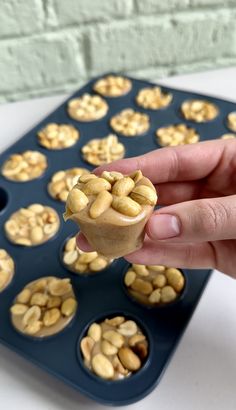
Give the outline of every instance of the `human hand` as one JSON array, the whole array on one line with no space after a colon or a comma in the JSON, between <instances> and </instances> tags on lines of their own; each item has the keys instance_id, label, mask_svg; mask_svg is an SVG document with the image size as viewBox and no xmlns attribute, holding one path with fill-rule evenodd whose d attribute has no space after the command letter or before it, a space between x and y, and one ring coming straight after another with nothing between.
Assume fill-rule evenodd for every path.
<instances>
[{"instance_id":1,"label":"human hand","mask_svg":"<svg viewBox=\"0 0 236 410\"><path fill-rule=\"evenodd\" d=\"M143 247L139 250L126 256L127 260L133 263L148 264L160 264L182 268L216 268L236 278L236 140L216 140L190 145L158 149L142 156L117 161L111 164L102 166L96 169L97 175L106 170L115 170L127 174L136 169L141 169L144 175L150 179L157 189L158 197L158 204L164 207L155 211L146 224L146 235ZM78 245L85 250L91 250L83 234L78 235Z\"/></svg>"}]
</instances>

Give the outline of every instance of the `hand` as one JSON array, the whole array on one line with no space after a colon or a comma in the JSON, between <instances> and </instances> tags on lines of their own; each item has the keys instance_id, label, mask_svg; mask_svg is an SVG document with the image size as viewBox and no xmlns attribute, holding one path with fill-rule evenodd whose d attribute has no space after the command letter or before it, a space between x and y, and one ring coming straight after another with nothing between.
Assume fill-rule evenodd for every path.
<instances>
[{"instance_id":1,"label":"hand","mask_svg":"<svg viewBox=\"0 0 236 410\"><path fill-rule=\"evenodd\" d=\"M141 169L144 175L150 179L156 187L159 199L158 204L164 207L155 211L146 224L146 235L143 247L139 250L126 256L127 260L134 263L147 264L160 264L182 268L216 268L236 278L236 140L214 140L191 145L158 149L142 156L117 161L111 164L97 168L96 173L100 174L103 170L116 170L126 174L136 169ZM78 245L85 250L90 249L84 237L80 234L78 238Z\"/></svg>"}]
</instances>

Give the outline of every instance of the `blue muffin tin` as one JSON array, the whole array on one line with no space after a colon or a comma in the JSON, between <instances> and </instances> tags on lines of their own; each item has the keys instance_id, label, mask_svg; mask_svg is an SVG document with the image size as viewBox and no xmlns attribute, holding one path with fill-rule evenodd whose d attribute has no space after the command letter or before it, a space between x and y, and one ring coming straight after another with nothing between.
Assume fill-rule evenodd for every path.
<instances>
[{"instance_id":1,"label":"blue muffin tin","mask_svg":"<svg viewBox=\"0 0 236 410\"><path fill-rule=\"evenodd\" d=\"M125 405L135 402L145 397L158 383L193 313L210 275L210 270L183 270L186 278L187 287L182 299L171 306L159 308L148 308L136 302L129 297L123 286L123 276L129 265L124 259L118 259L108 268L97 274L82 276L76 275L67 270L60 262L60 253L62 244L68 236L76 232L76 227L71 221L64 223L62 217L64 204L52 199L47 192L47 185L53 173L59 170L77 166L92 169L81 157L79 149L91 139L104 137L113 130L109 127L109 119L121 110L130 107L148 114L151 120L151 126L147 133L141 136L129 138L118 135L126 150L126 158L142 154L160 147L156 142L155 130L160 127L175 123L184 122L198 131L201 140L217 138L228 131L225 120L228 113L235 110L235 104L215 98L203 96L193 93L162 87L173 94L173 101L168 107L158 110L145 110L135 104L135 96L141 88L156 84L131 78L133 88L127 95L116 98L105 98L110 106L106 116L97 121L84 123L73 120L67 115L67 101L58 108L0 156L1 165L11 154L28 150L38 150L48 157L48 168L41 178L23 183L10 182L0 175L0 216L1 220L0 247L6 249L15 261L15 275L11 283L0 295L0 341L11 349L96 401L104 404ZM84 366L79 347L81 339L84 335L90 323L121 313L136 320L147 335L149 342L149 356L141 370L127 379L116 381L104 381L88 371ZM10 320L9 310L14 298L27 283L44 276L70 277L78 302L78 309L75 318L69 326L57 335L40 340L19 334L13 327ZM33 203L41 203L52 207L59 213L61 225L57 235L46 243L32 248L13 245L6 239L3 227L5 222L14 211ZM54 151L45 149L38 144L36 133L49 122L73 124L80 132L80 140L70 148ZM203 98L215 103L219 108L219 115L212 121L205 123L196 123L184 120L179 109L182 101L196 98ZM80 96L84 93L93 93L94 79L68 99Z\"/></svg>"}]
</instances>

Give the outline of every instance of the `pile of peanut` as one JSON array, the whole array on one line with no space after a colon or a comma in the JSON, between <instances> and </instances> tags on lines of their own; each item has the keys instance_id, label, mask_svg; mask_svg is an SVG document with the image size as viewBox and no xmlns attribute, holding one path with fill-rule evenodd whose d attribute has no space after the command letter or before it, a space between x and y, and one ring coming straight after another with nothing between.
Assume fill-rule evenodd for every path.
<instances>
[{"instance_id":1,"label":"pile of peanut","mask_svg":"<svg viewBox=\"0 0 236 410\"><path fill-rule=\"evenodd\" d=\"M108 163L123 158L125 153L125 148L123 144L119 142L117 136L113 134L109 134L107 137L100 139L94 139L90 140L87 144L83 146L81 150L83 155L84 160L91 164L96 166Z\"/></svg>"},{"instance_id":2,"label":"pile of peanut","mask_svg":"<svg viewBox=\"0 0 236 410\"><path fill-rule=\"evenodd\" d=\"M157 138L157 142L162 146L174 146L195 143L199 141L199 136L197 132L194 128L188 127L187 125L180 123L182 124L172 125L168 126L157 129L156 134Z\"/></svg>"},{"instance_id":3,"label":"pile of peanut","mask_svg":"<svg viewBox=\"0 0 236 410\"><path fill-rule=\"evenodd\" d=\"M3 165L2 170L2 175L6 178L13 181L23 182L35 179L40 177L45 171L47 167L47 159L41 152L28 150L20 154L12 154L6 161Z\"/></svg>"},{"instance_id":4,"label":"pile of peanut","mask_svg":"<svg viewBox=\"0 0 236 410\"><path fill-rule=\"evenodd\" d=\"M14 270L15 270L14 266L14 262L10 255L3 249L0 249L0 292L2 292L10 283L14 275Z\"/></svg>"},{"instance_id":5,"label":"pile of peanut","mask_svg":"<svg viewBox=\"0 0 236 410\"><path fill-rule=\"evenodd\" d=\"M140 112L134 111L131 107L123 110L119 113L111 118L110 123L111 126L114 131L123 135L127 137L131 137L140 135L144 133L149 129L150 125L150 120L148 115Z\"/></svg>"},{"instance_id":6,"label":"pile of peanut","mask_svg":"<svg viewBox=\"0 0 236 410\"><path fill-rule=\"evenodd\" d=\"M4 228L8 239L13 243L19 245L30 246L34 246L43 243L47 241L56 234L59 228L60 222L59 217L57 213L53 208L39 204L31 204L26 208L22 208L17 211L11 215L9 219L5 223Z\"/></svg>"},{"instance_id":7,"label":"pile of peanut","mask_svg":"<svg viewBox=\"0 0 236 410\"><path fill-rule=\"evenodd\" d=\"M118 97L126 94L131 90L132 84L130 80L121 76L109 75L101 79L97 80L93 87L94 91L106 97Z\"/></svg>"},{"instance_id":8,"label":"pile of peanut","mask_svg":"<svg viewBox=\"0 0 236 410\"><path fill-rule=\"evenodd\" d=\"M68 113L70 117L78 121L86 122L89 121L94 121L103 118L107 113L109 108L108 105L104 99L97 95L91 95L86 93L80 97L72 99L68 103Z\"/></svg>"},{"instance_id":9,"label":"pile of peanut","mask_svg":"<svg viewBox=\"0 0 236 410\"><path fill-rule=\"evenodd\" d=\"M110 319L106 319L99 324L95 322L91 324L86 335L81 341L80 347L84 360L84 365L96 374L103 379L110 380L115 380L122 379L129 376L133 373L138 371L142 366L148 354L148 342L145 336L137 325L135 321L127 319L121 315Z\"/></svg>"},{"instance_id":10,"label":"pile of peanut","mask_svg":"<svg viewBox=\"0 0 236 410\"><path fill-rule=\"evenodd\" d=\"M183 115L186 120L189 120L197 122L206 122L212 120L217 116L219 112L218 107L214 104L208 101L204 100L186 100L181 106L181 110Z\"/></svg>"},{"instance_id":11,"label":"pile of peanut","mask_svg":"<svg viewBox=\"0 0 236 410\"><path fill-rule=\"evenodd\" d=\"M227 119L227 125L229 129L235 132L236 132L236 112L232 112L228 114Z\"/></svg>"},{"instance_id":12,"label":"pile of peanut","mask_svg":"<svg viewBox=\"0 0 236 410\"><path fill-rule=\"evenodd\" d=\"M223 139L232 139L236 138L236 134L231 133L228 133L224 134L220 137Z\"/></svg>"},{"instance_id":13,"label":"pile of peanut","mask_svg":"<svg viewBox=\"0 0 236 410\"><path fill-rule=\"evenodd\" d=\"M97 251L91 252L84 252L77 247L76 242L76 237L74 236L67 240L64 248L63 255L63 263L65 264L66 268L75 273L83 274L97 272L103 270L113 261L101 255L96 252Z\"/></svg>"},{"instance_id":14,"label":"pile of peanut","mask_svg":"<svg viewBox=\"0 0 236 410\"><path fill-rule=\"evenodd\" d=\"M65 328L71 321L75 314L77 306L77 302L69 279L61 279L54 277L44 277L28 284L17 296L10 310L12 322L15 328L22 333L39 337L44 337L56 334Z\"/></svg>"},{"instance_id":15,"label":"pile of peanut","mask_svg":"<svg viewBox=\"0 0 236 410\"><path fill-rule=\"evenodd\" d=\"M155 110L166 107L170 104L173 98L172 94L170 93L164 92L160 87L156 86L157 87L153 87L145 88L139 91L138 95L136 97L136 101L138 105L146 109L150 109Z\"/></svg>"},{"instance_id":16,"label":"pile of peanut","mask_svg":"<svg viewBox=\"0 0 236 410\"><path fill-rule=\"evenodd\" d=\"M130 294L137 300L142 303L149 305L161 305L170 303L177 299L180 295L184 288L185 280L183 273L179 269L158 265L145 265L133 264L128 270L125 275L124 282L127 287Z\"/></svg>"},{"instance_id":17,"label":"pile of peanut","mask_svg":"<svg viewBox=\"0 0 236 410\"><path fill-rule=\"evenodd\" d=\"M70 168L72 169L62 170L57 172L52 176L51 180L48 185L48 191L49 193L53 198L58 200L64 202L67 200L68 194L69 192L77 182L79 176L89 173L88 169L82 168Z\"/></svg>"},{"instance_id":18,"label":"pile of peanut","mask_svg":"<svg viewBox=\"0 0 236 410\"><path fill-rule=\"evenodd\" d=\"M78 130L74 126L66 124L61 124L51 123L37 133L39 144L48 149L57 150L72 147L79 139L80 135Z\"/></svg>"},{"instance_id":19,"label":"pile of peanut","mask_svg":"<svg viewBox=\"0 0 236 410\"><path fill-rule=\"evenodd\" d=\"M89 215L92 219L96 219L111 207L116 211L124 215L131 217L137 216L142 210L144 205L155 206L157 199L157 195L154 187L141 184L143 177L141 171L136 171L128 176L124 176L118 172L112 172L104 171L99 178L93 174L84 175L79 178L78 183L70 192L67 199L65 219L70 215L80 212L89 204Z\"/></svg>"}]
</instances>

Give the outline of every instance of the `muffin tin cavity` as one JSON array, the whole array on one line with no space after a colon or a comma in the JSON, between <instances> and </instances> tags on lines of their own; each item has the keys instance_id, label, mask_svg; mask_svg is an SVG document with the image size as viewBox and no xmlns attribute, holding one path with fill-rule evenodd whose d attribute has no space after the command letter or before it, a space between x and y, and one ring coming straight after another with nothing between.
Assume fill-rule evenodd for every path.
<instances>
[{"instance_id":1,"label":"muffin tin cavity","mask_svg":"<svg viewBox=\"0 0 236 410\"><path fill-rule=\"evenodd\" d=\"M26 335L42 338L56 334L64 329L71 321L76 313L77 303L73 289L69 278L61 279L54 277L43 277L32 282L25 286L22 290L16 297L10 309L11 315L11 320L14 327L17 331Z\"/></svg>"},{"instance_id":2,"label":"muffin tin cavity","mask_svg":"<svg viewBox=\"0 0 236 410\"><path fill-rule=\"evenodd\" d=\"M126 94L131 90L132 86L132 82L127 78L120 76L113 75L109 75L107 76L102 78L98 80L94 83L93 90L103 96L108 97L118 97L122 96Z\"/></svg>"},{"instance_id":3,"label":"muffin tin cavity","mask_svg":"<svg viewBox=\"0 0 236 410\"><path fill-rule=\"evenodd\" d=\"M232 112L228 114L227 119L227 125L230 130L236 132L236 111L234 112Z\"/></svg>"},{"instance_id":4,"label":"muffin tin cavity","mask_svg":"<svg viewBox=\"0 0 236 410\"><path fill-rule=\"evenodd\" d=\"M156 110L167 107L172 101L173 97L174 96L170 93L163 91L160 87L156 86L157 87L151 87L145 88L140 90L136 97L136 104L145 109Z\"/></svg>"},{"instance_id":5,"label":"muffin tin cavity","mask_svg":"<svg viewBox=\"0 0 236 410\"><path fill-rule=\"evenodd\" d=\"M132 264L132 265L125 274L124 279L124 283L127 288L128 292L134 299L143 304L151 306L163 306L178 300L183 292L185 287L185 278L183 273L178 269L161 265L146 265Z\"/></svg>"},{"instance_id":6,"label":"muffin tin cavity","mask_svg":"<svg viewBox=\"0 0 236 410\"><path fill-rule=\"evenodd\" d=\"M35 246L46 242L56 234L59 228L60 224L59 217L57 213L53 208L39 204L32 204L25 208L21 208L17 211L12 214L9 219L5 222L4 227L5 233L8 239L14 244L28 246Z\"/></svg>"},{"instance_id":7,"label":"muffin tin cavity","mask_svg":"<svg viewBox=\"0 0 236 410\"><path fill-rule=\"evenodd\" d=\"M71 100L68 103L68 113L71 118L78 121L84 122L95 121L100 119L104 117L107 113L109 108L107 102L101 97L97 95L91 95L86 93L79 97Z\"/></svg>"},{"instance_id":8,"label":"muffin tin cavity","mask_svg":"<svg viewBox=\"0 0 236 410\"><path fill-rule=\"evenodd\" d=\"M188 120L200 123L209 121L213 120L218 116L219 112L219 110L217 106L209 101L205 100L201 100L196 99L192 100L188 100L181 104L181 112L183 116L186 120Z\"/></svg>"},{"instance_id":9,"label":"muffin tin cavity","mask_svg":"<svg viewBox=\"0 0 236 410\"><path fill-rule=\"evenodd\" d=\"M119 113L114 116L110 119L110 126L115 132L120 134L126 137L133 137L141 135L147 132L150 126L150 119L148 115L141 112L136 111L131 108L128 108L123 110Z\"/></svg>"},{"instance_id":10,"label":"muffin tin cavity","mask_svg":"<svg viewBox=\"0 0 236 410\"><path fill-rule=\"evenodd\" d=\"M125 154L125 146L118 140L117 136L113 134L109 134L108 136L100 139L94 139L90 140L87 144L83 146L81 150L84 160L90 164L97 166L108 163L123 158Z\"/></svg>"},{"instance_id":11,"label":"muffin tin cavity","mask_svg":"<svg viewBox=\"0 0 236 410\"><path fill-rule=\"evenodd\" d=\"M106 258L105 256L101 255L95 251L93 252L82 252L76 244L76 236L68 238L65 244L61 258L64 265L67 269L74 273L83 275L92 274L103 270L109 266L112 262L112 259Z\"/></svg>"},{"instance_id":12,"label":"muffin tin cavity","mask_svg":"<svg viewBox=\"0 0 236 410\"><path fill-rule=\"evenodd\" d=\"M3 176L7 179L12 181L21 182L25 182L39 178L43 175L47 167L47 160L46 156L39 152L29 150L22 153L12 154L5 162L2 167L1 171Z\"/></svg>"},{"instance_id":13,"label":"muffin tin cavity","mask_svg":"<svg viewBox=\"0 0 236 410\"><path fill-rule=\"evenodd\" d=\"M80 137L80 133L74 126L67 124L62 124L50 123L39 131L37 135L39 144L45 148L52 150L59 150L71 147L78 141Z\"/></svg>"},{"instance_id":14,"label":"muffin tin cavity","mask_svg":"<svg viewBox=\"0 0 236 410\"><path fill-rule=\"evenodd\" d=\"M0 187L0 215L3 212L6 207L8 203L8 199L9 199L7 192L4 188Z\"/></svg>"},{"instance_id":15,"label":"muffin tin cavity","mask_svg":"<svg viewBox=\"0 0 236 410\"><path fill-rule=\"evenodd\" d=\"M14 262L12 258L5 249L0 249L0 293L7 288L7 287L11 282L13 278L15 271L15 266Z\"/></svg>"},{"instance_id":16,"label":"muffin tin cavity","mask_svg":"<svg viewBox=\"0 0 236 410\"><path fill-rule=\"evenodd\" d=\"M69 192L77 182L79 177L84 174L88 174L89 173L88 169L75 167L70 169L57 171L52 177L51 180L48 185L48 192L52 198L62 202L66 202L68 195Z\"/></svg>"},{"instance_id":17,"label":"muffin tin cavity","mask_svg":"<svg viewBox=\"0 0 236 410\"><path fill-rule=\"evenodd\" d=\"M134 320L129 319L123 316L115 316L106 319L98 323L94 322L90 325L85 335L80 342L80 348L84 361L84 365L92 372L102 379L107 380L117 380L126 378L139 371L143 366L147 360L149 348L148 341L146 336Z\"/></svg>"},{"instance_id":18,"label":"muffin tin cavity","mask_svg":"<svg viewBox=\"0 0 236 410\"><path fill-rule=\"evenodd\" d=\"M191 144L195 143L199 141L199 135L195 129L191 127L189 127L185 124L181 123L182 124L171 125L164 127L158 128L156 131L156 136L158 144L162 146L175 146L180 145Z\"/></svg>"}]
</instances>

